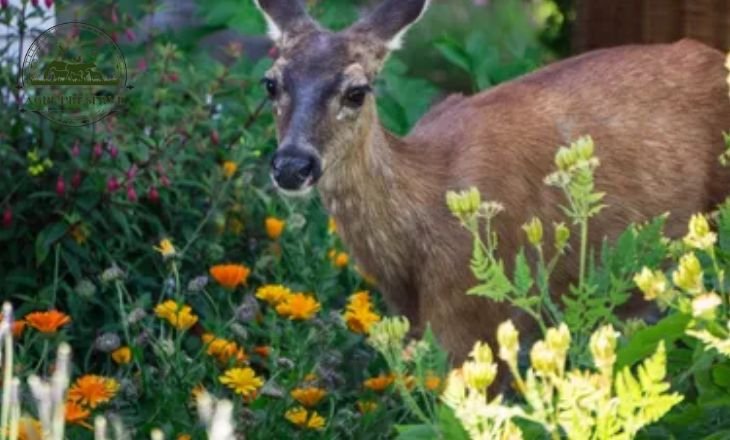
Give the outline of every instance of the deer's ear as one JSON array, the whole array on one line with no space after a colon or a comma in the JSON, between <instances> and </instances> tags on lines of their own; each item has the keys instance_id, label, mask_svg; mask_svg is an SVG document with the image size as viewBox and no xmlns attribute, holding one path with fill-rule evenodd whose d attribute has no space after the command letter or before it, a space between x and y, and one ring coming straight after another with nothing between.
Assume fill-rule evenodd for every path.
<instances>
[{"instance_id":1,"label":"deer's ear","mask_svg":"<svg viewBox=\"0 0 730 440\"><path fill-rule=\"evenodd\" d=\"M317 28L317 24L314 21L308 14L304 6L300 0L253 0L255 4L265 17L268 27L268 34L275 43L279 44L285 39L305 31Z\"/></svg>"},{"instance_id":2,"label":"deer's ear","mask_svg":"<svg viewBox=\"0 0 730 440\"><path fill-rule=\"evenodd\" d=\"M351 30L359 33L363 32L382 41L389 50L395 50L400 48L403 37L411 25L415 24L424 14L428 8L431 0L385 0L371 13L362 19L353 26Z\"/></svg>"}]
</instances>

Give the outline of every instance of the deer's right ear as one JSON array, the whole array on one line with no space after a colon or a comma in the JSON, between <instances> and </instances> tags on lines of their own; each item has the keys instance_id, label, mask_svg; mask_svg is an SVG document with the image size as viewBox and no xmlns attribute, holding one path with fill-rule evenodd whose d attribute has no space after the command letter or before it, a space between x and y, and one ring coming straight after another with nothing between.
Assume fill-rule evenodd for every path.
<instances>
[{"instance_id":1,"label":"deer's right ear","mask_svg":"<svg viewBox=\"0 0 730 440\"><path fill-rule=\"evenodd\" d=\"M289 39L298 34L318 27L316 23L307 13L306 9L300 0L253 0L255 4L265 17L268 27L268 34L273 41L279 46L284 40Z\"/></svg>"},{"instance_id":2,"label":"deer's right ear","mask_svg":"<svg viewBox=\"0 0 730 440\"><path fill-rule=\"evenodd\" d=\"M365 33L383 42L388 50L395 50L400 48L401 41L407 30L420 19L427 10L431 0L385 0L369 15L362 19L351 28L352 31L359 33Z\"/></svg>"}]
</instances>

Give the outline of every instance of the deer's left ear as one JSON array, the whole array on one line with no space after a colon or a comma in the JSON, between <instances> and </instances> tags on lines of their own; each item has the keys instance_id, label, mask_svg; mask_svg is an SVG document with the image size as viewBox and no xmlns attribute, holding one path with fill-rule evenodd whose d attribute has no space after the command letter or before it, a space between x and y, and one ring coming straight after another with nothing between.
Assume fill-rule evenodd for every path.
<instances>
[{"instance_id":1,"label":"deer's left ear","mask_svg":"<svg viewBox=\"0 0 730 440\"><path fill-rule=\"evenodd\" d=\"M389 50L395 50L400 48L403 37L409 28L421 18L428 8L431 0L385 0L370 14L362 19L350 28L351 31L359 33L366 33L373 37L382 41Z\"/></svg>"},{"instance_id":2,"label":"deer's left ear","mask_svg":"<svg viewBox=\"0 0 730 440\"><path fill-rule=\"evenodd\" d=\"M253 0L255 4L262 12L267 22L269 36L278 46L285 40L293 37L300 33L319 28L316 22L308 15L305 7L300 0Z\"/></svg>"}]
</instances>

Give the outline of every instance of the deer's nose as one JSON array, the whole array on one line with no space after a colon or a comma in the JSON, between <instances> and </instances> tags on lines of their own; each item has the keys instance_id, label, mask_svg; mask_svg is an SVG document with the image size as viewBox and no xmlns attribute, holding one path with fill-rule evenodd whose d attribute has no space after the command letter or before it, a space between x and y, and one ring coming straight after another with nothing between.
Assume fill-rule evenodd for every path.
<instances>
[{"instance_id":1,"label":"deer's nose","mask_svg":"<svg viewBox=\"0 0 730 440\"><path fill-rule=\"evenodd\" d=\"M318 158L312 154L293 149L282 149L275 154L272 160L271 168L273 177L278 186L283 189L293 191L299 190L316 182L321 172Z\"/></svg>"}]
</instances>

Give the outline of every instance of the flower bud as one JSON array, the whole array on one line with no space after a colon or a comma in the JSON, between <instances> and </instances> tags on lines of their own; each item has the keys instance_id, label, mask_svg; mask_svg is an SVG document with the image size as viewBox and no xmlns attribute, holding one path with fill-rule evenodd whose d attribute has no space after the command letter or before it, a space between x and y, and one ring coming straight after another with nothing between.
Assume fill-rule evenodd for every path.
<instances>
[{"instance_id":1,"label":"flower bud","mask_svg":"<svg viewBox=\"0 0 730 440\"><path fill-rule=\"evenodd\" d=\"M100 159L102 157L103 153L103 149L101 143L96 143L93 148L92 151L92 158L96 160Z\"/></svg>"},{"instance_id":2,"label":"flower bud","mask_svg":"<svg viewBox=\"0 0 730 440\"><path fill-rule=\"evenodd\" d=\"M589 136L585 136L580 138L571 145L571 148L574 149L579 160L587 161L593 158L594 151L595 147L593 139Z\"/></svg>"},{"instance_id":3,"label":"flower bud","mask_svg":"<svg viewBox=\"0 0 730 440\"><path fill-rule=\"evenodd\" d=\"M64 197L66 190L66 185L64 180L62 176L59 176L56 182L55 189L56 194L60 197Z\"/></svg>"},{"instance_id":4,"label":"flower bud","mask_svg":"<svg viewBox=\"0 0 730 440\"><path fill-rule=\"evenodd\" d=\"M119 152L119 148L112 144L111 144L108 149L110 157L113 159L114 159L118 156Z\"/></svg>"},{"instance_id":5,"label":"flower bud","mask_svg":"<svg viewBox=\"0 0 730 440\"><path fill-rule=\"evenodd\" d=\"M12 226L13 222L13 212L11 208L7 206L3 212L2 219L2 224L3 228L8 229Z\"/></svg>"},{"instance_id":6,"label":"flower bud","mask_svg":"<svg viewBox=\"0 0 730 440\"><path fill-rule=\"evenodd\" d=\"M210 134L210 139L213 145L219 145L220 141L220 136L217 130L212 130Z\"/></svg>"},{"instance_id":7,"label":"flower bud","mask_svg":"<svg viewBox=\"0 0 730 440\"><path fill-rule=\"evenodd\" d=\"M112 176L107 181L107 191L111 193L115 192L120 189L120 185L116 177Z\"/></svg>"},{"instance_id":8,"label":"flower bud","mask_svg":"<svg viewBox=\"0 0 730 440\"><path fill-rule=\"evenodd\" d=\"M0 8L5 9L9 6L9 0L0 0Z\"/></svg>"},{"instance_id":9,"label":"flower bud","mask_svg":"<svg viewBox=\"0 0 730 440\"><path fill-rule=\"evenodd\" d=\"M673 275L673 280L674 284L689 293L696 294L703 290L703 275L700 263L697 257L692 253L688 253L680 258L679 266Z\"/></svg>"},{"instance_id":10,"label":"flower bud","mask_svg":"<svg viewBox=\"0 0 730 440\"><path fill-rule=\"evenodd\" d=\"M100 351L107 353L111 352L115 350L120 347L121 341L118 335L114 333L104 333L97 337L94 344L94 348Z\"/></svg>"},{"instance_id":11,"label":"flower bud","mask_svg":"<svg viewBox=\"0 0 730 440\"><path fill-rule=\"evenodd\" d=\"M151 203L155 203L159 202L159 192L155 186L153 186L148 190L148 194L147 196L149 200Z\"/></svg>"},{"instance_id":12,"label":"flower bud","mask_svg":"<svg viewBox=\"0 0 730 440\"><path fill-rule=\"evenodd\" d=\"M559 369L562 369L564 365L566 356L571 342L571 336L568 327L562 322L558 328L549 328L546 333L545 338L545 342L556 355L556 364Z\"/></svg>"},{"instance_id":13,"label":"flower bud","mask_svg":"<svg viewBox=\"0 0 730 440\"><path fill-rule=\"evenodd\" d=\"M718 294L714 292L710 292L699 295L692 300L691 304L693 317L710 320L714 320L716 313L716 309L722 304L722 300Z\"/></svg>"},{"instance_id":14,"label":"flower bud","mask_svg":"<svg viewBox=\"0 0 730 440\"><path fill-rule=\"evenodd\" d=\"M448 191L446 195L447 205L453 214L463 220L473 216L478 212L481 204L481 196L478 189L472 186L470 189L458 192L452 191Z\"/></svg>"},{"instance_id":15,"label":"flower bud","mask_svg":"<svg viewBox=\"0 0 730 440\"><path fill-rule=\"evenodd\" d=\"M135 41L136 37L135 33L134 32L131 28L127 28L126 30L125 28L125 34L128 40L128 41L132 42Z\"/></svg>"},{"instance_id":16,"label":"flower bud","mask_svg":"<svg viewBox=\"0 0 730 440\"><path fill-rule=\"evenodd\" d=\"M138 196L135 189L131 184L127 189L127 198L130 202L134 203L138 201Z\"/></svg>"},{"instance_id":17,"label":"flower bud","mask_svg":"<svg viewBox=\"0 0 730 440\"><path fill-rule=\"evenodd\" d=\"M87 299L92 299L96 292L96 287L89 279L83 279L78 282L74 288L74 292L82 298Z\"/></svg>"},{"instance_id":18,"label":"flower bud","mask_svg":"<svg viewBox=\"0 0 730 440\"><path fill-rule=\"evenodd\" d=\"M522 228L525 232L528 240L532 245L537 246L542 243L543 235L543 227L542 223L539 218L533 217L530 221L522 226Z\"/></svg>"},{"instance_id":19,"label":"flower bud","mask_svg":"<svg viewBox=\"0 0 730 440\"><path fill-rule=\"evenodd\" d=\"M717 235L711 231L707 218L702 214L696 214L691 217L689 224L689 229L688 233L683 240L686 245L696 249L707 250L713 246L717 240Z\"/></svg>"},{"instance_id":20,"label":"flower bud","mask_svg":"<svg viewBox=\"0 0 730 440\"><path fill-rule=\"evenodd\" d=\"M636 275L633 279L638 288L644 293L644 299L648 301L654 300L661 296L663 296L667 289L668 285L668 282L662 271L652 271L645 266L640 273Z\"/></svg>"},{"instance_id":21,"label":"flower bud","mask_svg":"<svg viewBox=\"0 0 730 440\"><path fill-rule=\"evenodd\" d=\"M530 358L532 367L536 373L546 375L557 371L557 356L554 350L551 349L545 341L541 340L534 344L530 352Z\"/></svg>"},{"instance_id":22,"label":"flower bud","mask_svg":"<svg viewBox=\"0 0 730 440\"><path fill-rule=\"evenodd\" d=\"M492 384L496 376L497 370L497 365L493 363L485 363L477 361L468 361L463 364L462 369L464 379L468 387L477 391L481 391L484 390Z\"/></svg>"},{"instance_id":23,"label":"flower bud","mask_svg":"<svg viewBox=\"0 0 730 440\"><path fill-rule=\"evenodd\" d=\"M595 366L605 374L610 373L616 360L616 349L619 333L615 331L612 325L608 324L595 331L591 337L589 343Z\"/></svg>"},{"instance_id":24,"label":"flower bud","mask_svg":"<svg viewBox=\"0 0 730 440\"><path fill-rule=\"evenodd\" d=\"M124 272L115 264L103 271L100 277L102 282L107 283L122 279L125 277Z\"/></svg>"},{"instance_id":25,"label":"flower bud","mask_svg":"<svg viewBox=\"0 0 730 440\"><path fill-rule=\"evenodd\" d=\"M517 364L517 358L519 350L519 334L511 320L507 320L499 325L497 332L497 340L500 347L499 354L500 359L508 363L511 367L515 367Z\"/></svg>"},{"instance_id":26,"label":"flower bud","mask_svg":"<svg viewBox=\"0 0 730 440\"><path fill-rule=\"evenodd\" d=\"M570 230L563 222L554 224L554 231L555 247L558 251L562 251L566 246L570 238Z\"/></svg>"},{"instance_id":27,"label":"flower bud","mask_svg":"<svg viewBox=\"0 0 730 440\"><path fill-rule=\"evenodd\" d=\"M50 9L53 5L54 4L54 0L46 0L44 1L46 8Z\"/></svg>"},{"instance_id":28,"label":"flower bud","mask_svg":"<svg viewBox=\"0 0 730 440\"><path fill-rule=\"evenodd\" d=\"M474 346L470 354L470 355L476 362L488 364L493 362L493 356L492 351L488 344L480 341L477 341Z\"/></svg>"},{"instance_id":29,"label":"flower bud","mask_svg":"<svg viewBox=\"0 0 730 440\"><path fill-rule=\"evenodd\" d=\"M81 185L83 178L82 173L78 170L74 175L71 180L71 185L73 189L78 189Z\"/></svg>"},{"instance_id":30,"label":"flower bud","mask_svg":"<svg viewBox=\"0 0 730 440\"><path fill-rule=\"evenodd\" d=\"M81 151L80 150L79 142L77 141L76 141L71 150L71 155L74 159L75 158L79 156Z\"/></svg>"}]
</instances>

